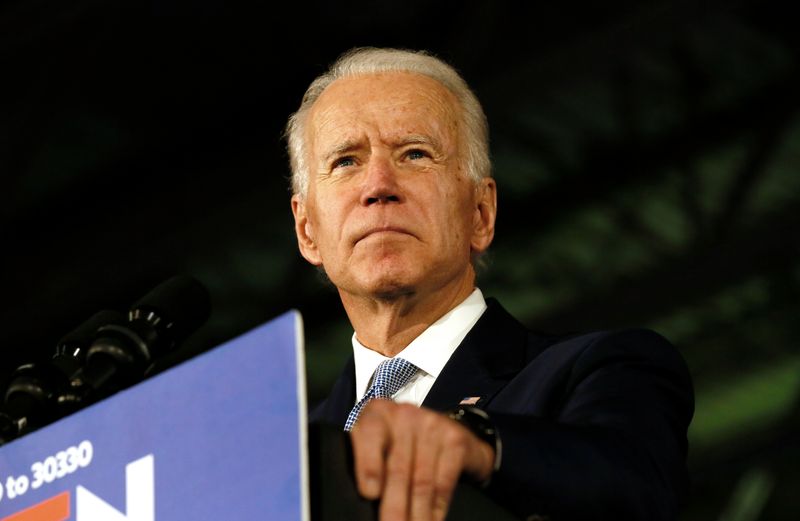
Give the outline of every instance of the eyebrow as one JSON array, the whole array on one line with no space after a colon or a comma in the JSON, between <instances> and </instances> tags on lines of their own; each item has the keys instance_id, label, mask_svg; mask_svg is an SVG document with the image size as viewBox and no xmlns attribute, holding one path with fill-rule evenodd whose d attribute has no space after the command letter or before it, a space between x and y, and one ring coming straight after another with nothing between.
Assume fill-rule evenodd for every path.
<instances>
[{"instance_id":1,"label":"eyebrow","mask_svg":"<svg viewBox=\"0 0 800 521\"><path fill-rule=\"evenodd\" d=\"M443 149L440 141L434 137L420 134L411 134L389 142L392 147L399 147L417 144L430 146L439 151ZM363 141L355 139L349 139L344 141L336 146L323 156L324 162L327 163L336 158L342 155L350 153L363 147Z\"/></svg>"},{"instance_id":2,"label":"eyebrow","mask_svg":"<svg viewBox=\"0 0 800 521\"><path fill-rule=\"evenodd\" d=\"M415 144L421 144L428 145L437 150L441 150L442 148L441 142L432 136L417 134L414 134L405 136L393 142L393 146L403 146Z\"/></svg>"},{"instance_id":3,"label":"eyebrow","mask_svg":"<svg viewBox=\"0 0 800 521\"><path fill-rule=\"evenodd\" d=\"M326 163L330 161L334 158L343 154L346 154L362 147L361 141L353 140L346 140L340 144L324 155L324 160Z\"/></svg>"}]
</instances>

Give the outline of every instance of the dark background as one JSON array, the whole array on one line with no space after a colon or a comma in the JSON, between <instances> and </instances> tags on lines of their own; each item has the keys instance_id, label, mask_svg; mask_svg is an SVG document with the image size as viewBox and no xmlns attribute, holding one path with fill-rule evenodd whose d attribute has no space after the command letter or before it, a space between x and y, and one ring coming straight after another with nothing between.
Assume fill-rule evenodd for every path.
<instances>
[{"instance_id":1,"label":"dark background","mask_svg":"<svg viewBox=\"0 0 800 521\"><path fill-rule=\"evenodd\" d=\"M348 353L350 330L337 297L295 251L282 129L309 82L342 51L356 45L426 48L454 64L479 94L490 121L495 172L500 191L498 233L479 285L532 328L554 332L644 325L667 335L685 355L696 381L697 410L690 434L694 493L683 520L795 520L800 507L800 349L800 172L800 118L797 23L777 2L549 2L522 7L511 1L293 3L280 7L242 7L217 0L140 2L11 0L0 5L0 224L2 309L0 321L0 383L20 364L49 356L59 338L101 308L124 309L165 278L177 273L192 273L209 287L215 308L211 319L172 360L192 356L296 306L305 316L310 401L321 399Z\"/></svg>"}]
</instances>

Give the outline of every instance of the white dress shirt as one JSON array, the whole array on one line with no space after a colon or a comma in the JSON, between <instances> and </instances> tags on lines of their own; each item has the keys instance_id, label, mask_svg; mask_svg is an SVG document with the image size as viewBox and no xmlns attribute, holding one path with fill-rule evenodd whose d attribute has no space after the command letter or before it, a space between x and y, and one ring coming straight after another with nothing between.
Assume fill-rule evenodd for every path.
<instances>
[{"instance_id":1,"label":"white dress shirt","mask_svg":"<svg viewBox=\"0 0 800 521\"><path fill-rule=\"evenodd\" d=\"M486 304L481 291L476 288L463 302L454 308L425 330L397 355L418 367L419 371L393 397L394 401L400 403L410 403L420 406L443 368L455 350L486 309ZM363 397L370 385L375 370L380 363L388 358L362 345L353 333L352 340L355 365L356 387L356 403Z\"/></svg>"}]
</instances>

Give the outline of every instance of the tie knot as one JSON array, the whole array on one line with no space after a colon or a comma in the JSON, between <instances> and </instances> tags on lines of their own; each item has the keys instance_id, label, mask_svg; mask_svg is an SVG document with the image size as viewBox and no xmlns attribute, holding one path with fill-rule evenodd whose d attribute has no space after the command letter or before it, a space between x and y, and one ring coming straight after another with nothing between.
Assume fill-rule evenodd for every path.
<instances>
[{"instance_id":1,"label":"tie knot","mask_svg":"<svg viewBox=\"0 0 800 521\"><path fill-rule=\"evenodd\" d=\"M376 397L389 398L407 383L417 370L416 366L404 359L400 358L393 358L382 361L375 370L372 386Z\"/></svg>"}]
</instances>

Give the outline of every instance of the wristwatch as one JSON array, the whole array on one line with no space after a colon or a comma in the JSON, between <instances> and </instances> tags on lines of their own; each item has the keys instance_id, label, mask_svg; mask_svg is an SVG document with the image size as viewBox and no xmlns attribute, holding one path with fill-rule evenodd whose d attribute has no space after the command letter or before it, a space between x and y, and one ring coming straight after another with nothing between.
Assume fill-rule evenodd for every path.
<instances>
[{"instance_id":1,"label":"wristwatch","mask_svg":"<svg viewBox=\"0 0 800 521\"><path fill-rule=\"evenodd\" d=\"M495 458L493 466L493 472L499 471L502 453L502 443L498 432L494 424L488 414L483 410L479 408L470 406L459 406L447 412L448 417L460 423L473 433L474 435L494 448L495 452Z\"/></svg>"}]
</instances>

